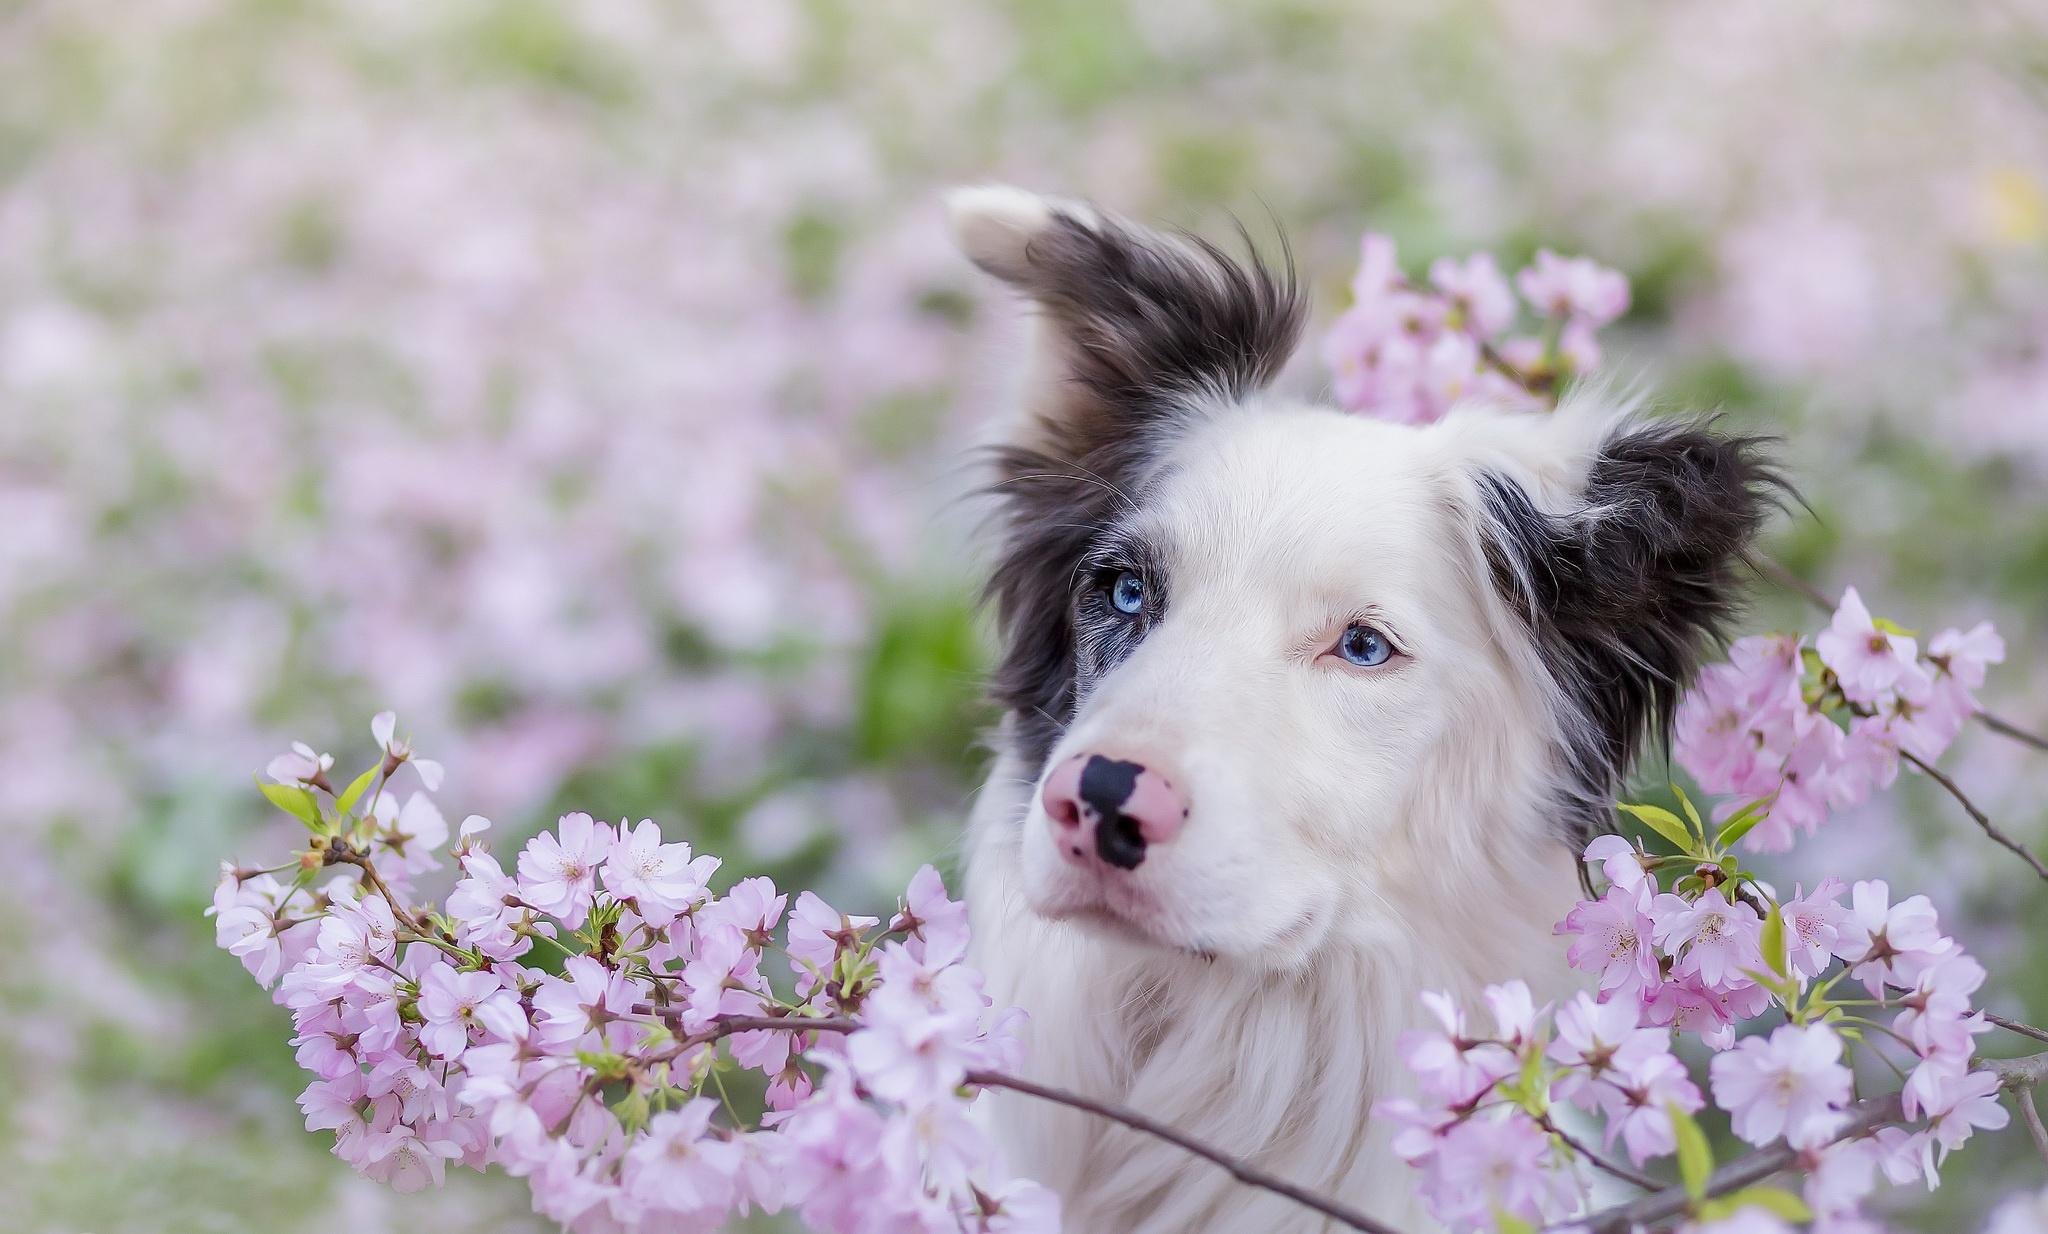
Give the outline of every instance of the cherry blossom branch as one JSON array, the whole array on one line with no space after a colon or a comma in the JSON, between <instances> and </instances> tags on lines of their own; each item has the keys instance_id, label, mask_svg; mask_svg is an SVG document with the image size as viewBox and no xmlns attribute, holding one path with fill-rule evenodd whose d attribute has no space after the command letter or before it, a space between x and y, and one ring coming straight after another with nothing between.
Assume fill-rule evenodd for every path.
<instances>
[{"instance_id":1,"label":"cherry blossom branch","mask_svg":"<svg viewBox=\"0 0 2048 1234\"><path fill-rule=\"evenodd\" d=\"M1238 1182L1278 1194L1318 1212L1344 1226L1374 1234L1399 1234L1390 1226L1266 1172L1171 1127L1129 1109L998 1072L978 1070L968 1072L968 1083L981 1087L1008 1089L1088 1113L1166 1141L1225 1170Z\"/></svg>"},{"instance_id":2,"label":"cherry blossom branch","mask_svg":"<svg viewBox=\"0 0 2048 1234\"><path fill-rule=\"evenodd\" d=\"M1601 1211L1586 1219L1564 1222L1565 1226L1582 1229L1589 1234L1620 1234L1683 1215L1692 1209L1692 1200L1684 1187L1671 1187L1630 1202ZM1704 1197L1711 1198L1752 1186L1798 1164L1804 1154L1781 1142L1729 1162L1712 1173L1705 1186ZM1829 1144L1854 1139L1905 1120L1899 1094L1861 1101L1848 1109L1849 1119ZM2048 1051L2014 1059L1982 1060L1982 1068L1999 1076L2001 1088L2026 1095L2048 1077Z\"/></svg>"},{"instance_id":3,"label":"cherry blossom branch","mask_svg":"<svg viewBox=\"0 0 2048 1234\"><path fill-rule=\"evenodd\" d=\"M2043 881L2048 881L2048 867L2027 848L1995 825L1949 776L1910 751L1901 751L1901 757L1945 789L1965 810L1989 838L2020 857Z\"/></svg>"},{"instance_id":4,"label":"cherry blossom branch","mask_svg":"<svg viewBox=\"0 0 2048 1234\"><path fill-rule=\"evenodd\" d=\"M978 1069L966 1073L969 1086L1013 1091L1088 1113L1162 1140L1222 1168L1240 1183L1272 1192L1308 1207L1347 1227L1373 1234L1400 1234L1390 1226L1259 1169L1245 1161L1131 1109L998 1071ZM705 1029L678 1042L676 1053L743 1031L813 1031L852 1033L862 1025L847 1017L757 1016L724 1016ZM669 1017L681 1015L680 1009L636 1002L634 1012Z\"/></svg>"},{"instance_id":5,"label":"cherry blossom branch","mask_svg":"<svg viewBox=\"0 0 2048 1234\"><path fill-rule=\"evenodd\" d=\"M2014 1099L2037 1150L2044 1162L2048 1164L2048 1126L2044 1126L2038 1107L2036 1092L2031 1088L2014 1091Z\"/></svg>"},{"instance_id":6,"label":"cherry blossom branch","mask_svg":"<svg viewBox=\"0 0 2048 1234\"><path fill-rule=\"evenodd\" d=\"M1771 558L1758 556L1748 562L1756 573L1775 584L1804 598L1819 611L1833 613L1837 602L1814 585ZM2043 752L2048 752L2048 737L2035 733L1980 707L1973 713L1976 720L1989 730Z\"/></svg>"},{"instance_id":7,"label":"cherry blossom branch","mask_svg":"<svg viewBox=\"0 0 2048 1234\"><path fill-rule=\"evenodd\" d=\"M1596 1168L1648 1192L1660 1191L1670 1184L1616 1162L1604 1158L1557 1126L1552 1120L1545 1116L1539 1120L1539 1125Z\"/></svg>"},{"instance_id":8,"label":"cherry blossom branch","mask_svg":"<svg viewBox=\"0 0 2048 1234\"><path fill-rule=\"evenodd\" d=\"M1565 1222L1565 1226L1584 1230L1589 1234L1622 1234L1685 1214L1692 1208L1692 1200L1684 1186L1675 1186L1594 1214L1590 1218ZM1703 1193L1708 1199L1758 1184L1799 1161L1801 1152L1781 1142L1722 1165L1709 1176ZM1898 1094L1864 1101L1850 1107L1848 1121L1832 1143L1855 1138L1900 1120L1903 1112Z\"/></svg>"},{"instance_id":9,"label":"cherry blossom branch","mask_svg":"<svg viewBox=\"0 0 2048 1234\"><path fill-rule=\"evenodd\" d=\"M2009 1031L2041 1041L2048 1042L2048 1031L2025 1023L2009 1019L1988 1011L1981 1012L1987 1021Z\"/></svg>"}]
</instances>

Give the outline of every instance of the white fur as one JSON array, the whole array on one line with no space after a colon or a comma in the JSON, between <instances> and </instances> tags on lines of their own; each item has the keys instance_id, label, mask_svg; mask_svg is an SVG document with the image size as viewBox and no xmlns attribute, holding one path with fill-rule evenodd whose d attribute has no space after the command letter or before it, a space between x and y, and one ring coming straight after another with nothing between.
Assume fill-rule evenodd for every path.
<instances>
[{"instance_id":1,"label":"white fur","mask_svg":"<svg viewBox=\"0 0 2048 1234\"><path fill-rule=\"evenodd\" d=\"M1596 407L1576 406L1553 418L1462 411L1430 428L1397 427L1318 408L1275 403L1199 416L1166 453L1139 503L1138 530L1172 561L1166 616L1082 701L1046 766L1083 751L1119 751L1168 768L1193 805L1185 831L1128 871L1090 871L1059 859L1033 776L1006 741L973 817L967 891L991 996L1028 1010L1029 1075L1140 1110L1288 1179L1412 1230L1426 1228L1408 1171L1367 1116L1375 1100L1404 1091L1395 1037L1418 1019L1420 992L1442 989L1473 1006L1483 984L1521 975L1545 998L1566 988L1562 949L1551 930L1577 896L1574 866L1554 819L1562 725L1572 722L1524 629L1499 596L1483 552L1475 475L1483 468L1513 475L1542 506L1566 507L1610 421ZM1156 1140L1031 1098L1000 1097L991 1116L1015 1169L1058 1190L1076 1234L1321 1230L1323 1219ZM992 269L1017 258L1040 214L1004 191L952 203L970 251ZM1379 669L1359 669L1326 654L1348 622L1365 618L1388 633L1404 654Z\"/></svg>"}]
</instances>

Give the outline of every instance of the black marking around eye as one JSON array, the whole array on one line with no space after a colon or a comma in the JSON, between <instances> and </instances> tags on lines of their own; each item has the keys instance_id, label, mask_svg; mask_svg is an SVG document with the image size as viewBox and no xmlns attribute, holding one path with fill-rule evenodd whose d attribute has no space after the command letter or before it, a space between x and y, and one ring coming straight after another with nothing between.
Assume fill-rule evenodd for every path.
<instances>
[{"instance_id":1,"label":"black marking around eye","mask_svg":"<svg viewBox=\"0 0 2048 1234\"><path fill-rule=\"evenodd\" d=\"M1011 715L1018 752L1036 770L1070 719L1085 686L1084 650L1098 665L1115 662L1117 646L1087 647L1074 602L1075 579L1106 532L1134 513L1165 452L1192 421L1219 402L1239 401L1270 382L1294 350L1308 307L1288 261L1275 270L1253 255L1243 262L1192 236L1169 236L1110 219L1061 210L1025 250L1023 269L994 271L1032 298L1050 330L1064 341L1069 370L1059 373L1028 443L996 450L1003 542L986 594L995 609L1004 646L992 686L993 696ZM1156 591L1160 577L1147 573L1147 585Z\"/></svg>"}]
</instances>

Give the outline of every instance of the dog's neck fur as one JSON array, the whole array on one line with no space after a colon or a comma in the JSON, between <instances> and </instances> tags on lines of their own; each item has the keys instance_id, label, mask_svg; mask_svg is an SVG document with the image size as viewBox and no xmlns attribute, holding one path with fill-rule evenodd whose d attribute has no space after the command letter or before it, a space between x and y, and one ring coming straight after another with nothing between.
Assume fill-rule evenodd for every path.
<instances>
[{"instance_id":1,"label":"dog's neck fur","mask_svg":"<svg viewBox=\"0 0 2048 1234\"><path fill-rule=\"evenodd\" d=\"M1029 1074L1042 1081L1137 1110L1284 1179L1408 1229L1428 1228L1406 1168L1388 1149L1386 1127L1367 1118L1374 1101L1406 1091L1395 1040L1417 1020L1423 990L1444 990L1471 1007L1484 984L1517 975L1562 983L1561 950L1547 931L1530 927L1562 917L1575 887L1569 854L1554 841L1523 854L1479 854L1454 869L1416 870L1387 895L1396 901L1343 923L1304 969L1278 973L1121 940L1096 927L1048 921L1032 912L1008 874L1033 790L1028 766L1008 751L1000 756L972 818L968 886L977 950L993 999L1028 1011ZM1003 1096L991 1116L1012 1168L1057 1190L1063 1197L1067 1228L1079 1234L1321 1230L1326 1220L1287 1199L1239 1184L1222 1171L1162 1141L1095 1117L1025 1097ZM1517 793L1495 780L1485 800L1419 800L1408 830L1470 827L1473 815L1446 821L1437 812L1537 808L1540 792ZM1493 835L1539 835L1542 828L1502 826Z\"/></svg>"}]
</instances>

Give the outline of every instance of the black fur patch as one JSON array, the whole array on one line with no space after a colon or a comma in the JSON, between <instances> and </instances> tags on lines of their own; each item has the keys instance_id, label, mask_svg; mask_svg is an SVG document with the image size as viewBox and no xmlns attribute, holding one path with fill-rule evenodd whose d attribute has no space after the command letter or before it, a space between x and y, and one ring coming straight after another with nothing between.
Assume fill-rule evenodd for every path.
<instances>
[{"instance_id":1,"label":"black fur patch","mask_svg":"<svg viewBox=\"0 0 2048 1234\"><path fill-rule=\"evenodd\" d=\"M1031 446L1011 446L995 451L1003 542L985 594L995 610L1004 647L992 684L992 695L1013 714L1019 751L1036 770L1072 717L1085 671L1102 671L1135 644L1122 635L1100 641L1084 654L1077 626L1101 548L1121 518L1134 511L1161 449L1199 401L1236 401L1270 382L1294 349L1307 310L1289 259L1277 273L1253 257L1240 263L1209 242L1185 234L1170 238L1111 220L1059 214L1027 244L1023 271L1005 272L1034 302L1060 340L1069 371ZM1152 591L1164 587L1159 572L1140 569Z\"/></svg>"},{"instance_id":2,"label":"black fur patch","mask_svg":"<svg viewBox=\"0 0 2048 1234\"><path fill-rule=\"evenodd\" d=\"M1629 428L1605 441L1592 467L1581 508L1559 517L1542 514L1519 486L1498 474L1481 477L1489 529L1487 548L1498 586L1528 625L1549 668L1587 724L1567 734L1571 795L1564 820L1568 840L1579 845L1610 825L1613 797L1647 736L1664 744L1679 695L1695 674L1706 645L1721 642L1740 604L1741 580L1738 569L1768 514L1790 491L1765 455L1763 439L1720 434L1706 421L1677 421Z\"/></svg>"}]
</instances>

